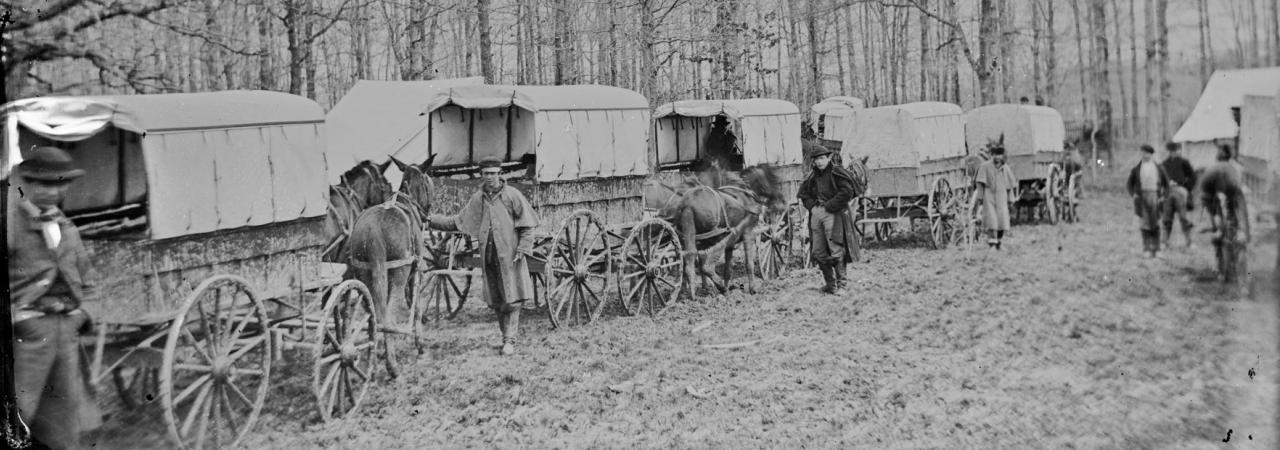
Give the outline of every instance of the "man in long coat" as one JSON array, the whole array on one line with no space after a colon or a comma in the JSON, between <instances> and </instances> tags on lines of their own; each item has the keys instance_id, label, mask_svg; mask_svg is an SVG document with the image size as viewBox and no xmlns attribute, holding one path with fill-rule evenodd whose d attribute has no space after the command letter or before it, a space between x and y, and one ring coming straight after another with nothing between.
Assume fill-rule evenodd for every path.
<instances>
[{"instance_id":1,"label":"man in long coat","mask_svg":"<svg viewBox=\"0 0 1280 450\"><path fill-rule=\"evenodd\" d=\"M74 225L58 208L73 180L85 173L74 167L72 159L65 151L52 147L38 147L14 170L13 180L18 189L11 189L7 213L7 232L10 309L13 332L15 392L21 419L29 428L35 440L51 448L80 448L81 433L99 427L101 416L84 372L86 366L79 348L79 334L90 327L90 317L79 308L87 296L83 277L88 267L87 252Z\"/></svg>"},{"instance_id":2,"label":"man in long coat","mask_svg":"<svg viewBox=\"0 0 1280 450\"><path fill-rule=\"evenodd\" d=\"M1140 162L1131 170L1127 185L1128 192L1134 200L1135 213L1140 219L1140 229L1143 241L1144 252L1149 259L1159 256L1160 242L1160 230L1159 226L1160 214L1159 205L1167 193L1169 179L1161 166L1153 161L1154 150L1152 146L1143 144L1141 148L1142 154Z\"/></svg>"},{"instance_id":3,"label":"man in long coat","mask_svg":"<svg viewBox=\"0 0 1280 450\"><path fill-rule=\"evenodd\" d=\"M428 221L431 228L443 231L463 231L480 243L484 278L484 294L491 308L495 311L502 336L501 355L513 354L518 331L521 303L533 297L534 289L529 273L527 258L533 255L533 242L532 231L539 223L537 215L524 195L501 179L501 162L496 158L485 158L479 162L483 181L481 189L473 195L457 216L431 216Z\"/></svg>"},{"instance_id":4,"label":"man in long coat","mask_svg":"<svg viewBox=\"0 0 1280 450\"><path fill-rule=\"evenodd\" d=\"M814 146L811 153L814 169L802 183L798 192L798 198L810 213L811 255L823 274L825 283L822 292L837 294L842 292L846 285L846 264L860 259L860 243L854 227L854 219L848 203L861 194L853 174L846 169L831 162L831 150L823 146Z\"/></svg>"},{"instance_id":5,"label":"man in long coat","mask_svg":"<svg viewBox=\"0 0 1280 450\"><path fill-rule=\"evenodd\" d=\"M1000 250L1005 233L1010 229L1010 193L1017 184L1011 169L1007 165L1004 147L993 147L990 151L991 158L979 167L975 180L979 190L983 206L983 223L989 232L988 246L996 250Z\"/></svg>"}]
</instances>

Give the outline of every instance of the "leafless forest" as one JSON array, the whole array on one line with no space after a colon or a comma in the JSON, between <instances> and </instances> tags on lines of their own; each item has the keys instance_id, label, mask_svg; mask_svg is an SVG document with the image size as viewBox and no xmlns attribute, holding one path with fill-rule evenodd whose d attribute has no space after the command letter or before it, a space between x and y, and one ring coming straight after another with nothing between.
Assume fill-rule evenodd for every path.
<instances>
[{"instance_id":1,"label":"leafless forest","mask_svg":"<svg viewBox=\"0 0 1280 450\"><path fill-rule=\"evenodd\" d=\"M481 75L492 84L608 84L640 91L654 104L686 98L771 97L788 99L804 108L830 95L855 95L875 106L921 100L948 101L966 106L1040 98L1062 111L1074 130L1090 129L1153 141L1169 136L1192 105L1205 79L1214 69L1280 65L1280 0L634 0L612 1L556 0L19 0L7 2L3 35L5 100L47 94L192 92L228 89L266 89L299 93L331 107L357 79L411 80Z\"/></svg>"}]
</instances>

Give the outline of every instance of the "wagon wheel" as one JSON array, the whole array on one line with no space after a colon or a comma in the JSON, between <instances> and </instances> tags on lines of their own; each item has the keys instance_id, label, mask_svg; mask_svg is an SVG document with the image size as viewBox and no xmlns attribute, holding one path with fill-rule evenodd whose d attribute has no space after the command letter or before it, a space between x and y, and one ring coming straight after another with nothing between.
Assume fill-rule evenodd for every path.
<instances>
[{"instance_id":1,"label":"wagon wheel","mask_svg":"<svg viewBox=\"0 0 1280 450\"><path fill-rule=\"evenodd\" d=\"M1066 179L1064 193L1062 197L1062 219L1070 223L1077 222L1079 219L1077 210L1079 195L1077 182L1078 176L1072 175Z\"/></svg>"},{"instance_id":2,"label":"wagon wheel","mask_svg":"<svg viewBox=\"0 0 1280 450\"><path fill-rule=\"evenodd\" d=\"M1042 211L1041 218L1051 224L1057 224L1060 218L1060 203L1062 199L1062 193L1064 189L1064 179L1062 169L1056 164L1051 164L1045 186L1043 190L1043 200L1041 204Z\"/></svg>"},{"instance_id":3,"label":"wagon wheel","mask_svg":"<svg viewBox=\"0 0 1280 450\"><path fill-rule=\"evenodd\" d=\"M371 295L366 286L358 280L346 280L333 289L327 297L313 337L315 363L312 386L321 418L326 421L350 416L360 405L372 381L376 361L375 350L379 343L385 343L387 337L378 331Z\"/></svg>"},{"instance_id":4,"label":"wagon wheel","mask_svg":"<svg viewBox=\"0 0 1280 450\"><path fill-rule=\"evenodd\" d=\"M549 247L545 269L547 284L550 288L548 295L548 314L553 324L556 328L589 323L599 317L604 307L609 283L609 276L613 275L613 249L609 245L606 231L594 213L586 209L576 211L565 221L553 237Z\"/></svg>"},{"instance_id":5,"label":"wagon wheel","mask_svg":"<svg viewBox=\"0 0 1280 450\"><path fill-rule=\"evenodd\" d=\"M136 366L123 366L112 369L112 380L118 397L126 409L132 410L152 403L159 399L160 369L156 367Z\"/></svg>"},{"instance_id":6,"label":"wagon wheel","mask_svg":"<svg viewBox=\"0 0 1280 450\"><path fill-rule=\"evenodd\" d=\"M684 277L684 261L682 244L675 228L662 219L651 218L643 221L632 228L620 250L619 270L620 274L619 290L625 310L631 315L638 315L643 312L651 316L657 314L677 301L683 289Z\"/></svg>"},{"instance_id":7,"label":"wagon wheel","mask_svg":"<svg viewBox=\"0 0 1280 450\"><path fill-rule=\"evenodd\" d=\"M859 197L854 200L855 223L858 225L855 228L863 239L873 239L876 229L876 225L872 223L872 235L867 234L866 225L863 221L870 213L878 208L875 199L866 197Z\"/></svg>"},{"instance_id":8,"label":"wagon wheel","mask_svg":"<svg viewBox=\"0 0 1280 450\"><path fill-rule=\"evenodd\" d=\"M943 249L952 243L955 225L955 198L949 182L944 178L937 178L928 194L926 211L929 218L931 243L935 249Z\"/></svg>"},{"instance_id":9,"label":"wagon wheel","mask_svg":"<svg viewBox=\"0 0 1280 450\"><path fill-rule=\"evenodd\" d=\"M807 231L808 219L808 212L798 203L794 203L788 206L785 219L786 233L783 237L792 244L790 248L791 252L787 255L788 261L794 261L797 257L802 258L806 267L808 262L809 244L808 246L809 235Z\"/></svg>"},{"instance_id":10,"label":"wagon wheel","mask_svg":"<svg viewBox=\"0 0 1280 450\"><path fill-rule=\"evenodd\" d=\"M229 275L217 275L202 282L187 298L170 326L165 349L160 381L160 396L170 437L182 448L197 448L235 446L253 426L259 415L269 387L272 348L265 305L255 296L244 279Z\"/></svg>"},{"instance_id":11,"label":"wagon wheel","mask_svg":"<svg viewBox=\"0 0 1280 450\"><path fill-rule=\"evenodd\" d=\"M420 323L430 319L437 322L447 319L453 319L460 312L468 297L472 283L472 274L460 274L456 270L442 269L419 273L420 281L416 286L420 314L417 318Z\"/></svg>"},{"instance_id":12,"label":"wagon wheel","mask_svg":"<svg viewBox=\"0 0 1280 450\"><path fill-rule=\"evenodd\" d=\"M981 238L982 228L982 207L981 200L977 199L978 190L974 189L968 191L966 196L967 200L960 206L961 223L957 226L963 230L962 235L966 245L971 246L974 241Z\"/></svg>"},{"instance_id":13,"label":"wagon wheel","mask_svg":"<svg viewBox=\"0 0 1280 450\"><path fill-rule=\"evenodd\" d=\"M788 211L783 211L776 214L770 214L765 216L758 236L759 242L756 248L756 254L751 256L756 258L756 263L760 277L764 279L775 279L781 276L787 264L787 256L791 254L793 246L792 238L794 234L791 227Z\"/></svg>"}]
</instances>

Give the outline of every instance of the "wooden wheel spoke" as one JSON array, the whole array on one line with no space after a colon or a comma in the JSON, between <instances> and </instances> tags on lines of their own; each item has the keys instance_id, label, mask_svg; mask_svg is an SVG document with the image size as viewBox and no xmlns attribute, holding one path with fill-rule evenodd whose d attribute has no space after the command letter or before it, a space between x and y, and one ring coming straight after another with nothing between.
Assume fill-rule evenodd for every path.
<instances>
[{"instance_id":1,"label":"wooden wheel spoke","mask_svg":"<svg viewBox=\"0 0 1280 450\"><path fill-rule=\"evenodd\" d=\"M229 362L233 362L237 361L242 357L247 354L259 345L267 342L267 336L260 336L253 339L243 347L228 357Z\"/></svg>"},{"instance_id":2,"label":"wooden wheel spoke","mask_svg":"<svg viewBox=\"0 0 1280 450\"><path fill-rule=\"evenodd\" d=\"M190 330L184 326L181 330L181 336L183 336L190 340L190 347L194 349L196 354L198 354L204 359L206 363L212 364L214 358L206 351L206 347L200 345L200 341L192 334Z\"/></svg>"},{"instance_id":3,"label":"wooden wheel spoke","mask_svg":"<svg viewBox=\"0 0 1280 450\"><path fill-rule=\"evenodd\" d=\"M233 328L231 333L227 334L221 343L223 347L230 347L236 337L243 333L250 319L256 317L252 309L243 313L240 319Z\"/></svg>"},{"instance_id":4,"label":"wooden wheel spoke","mask_svg":"<svg viewBox=\"0 0 1280 450\"><path fill-rule=\"evenodd\" d=\"M358 366L353 366L352 371L363 381L368 381L369 377L367 373Z\"/></svg>"},{"instance_id":5,"label":"wooden wheel spoke","mask_svg":"<svg viewBox=\"0 0 1280 450\"><path fill-rule=\"evenodd\" d=\"M197 301L196 305L202 328L206 336L204 341L207 355L217 355L219 354L217 346L214 343L215 329L210 325L210 321L206 315L204 308L203 302Z\"/></svg>"},{"instance_id":6,"label":"wooden wheel spoke","mask_svg":"<svg viewBox=\"0 0 1280 450\"><path fill-rule=\"evenodd\" d=\"M227 386L236 399L242 402L246 406L252 408L254 404L244 392L237 386L233 383L228 383Z\"/></svg>"},{"instance_id":7,"label":"wooden wheel spoke","mask_svg":"<svg viewBox=\"0 0 1280 450\"><path fill-rule=\"evenodd\" d=\"M222 402L222 409L225 415L231 431L231 435L233 439L237 435L236 430L240 430L240 426L235 416L236 414L231 405L232 403L230 397L227 392L227 388L223 386L220 391ZM231 387L231 384L226 385Z\"/></svg>"},{"instance_id":8,"label":"wooden wheel spoke","mask_svg":"<svg viewBox=\"0 0 1280 450\"><path fill-rule=\"evenodd\" d=\"M207 398L212 388L212 383L206 383L200 391L183 421L181 428L181 435L189 435L191 427L194 423L197 415L206 415L208 411L208 403Z\"/></svg>"},{"instance_id":9,"label":"wooden wheel spoke","mask_svg":"<svg viewBox=\"0 0 1280 450\"><path fill-rule=\"evenodd\" d=\"M627 296L628 299L636 298L636 293L640 290L644 283L644 279L639 282L635 283L634 287L631 288Z\"/></svg>"},{"instance_id":10,"label":"wooden wheel spoke","mask_svg":"<svg viewBox=\"0 0 1280 450\"><path fill-rule=\"evenodd\" d=\"M628 280L636 277L646 275L646 272L643 270L639 270L627 274L623 276L623 280Z\"/></svg>"},{"instance_id":11,"label":"wooden wheel spoke","mask_svg":"<svg viewBox=\"0 0 1280 450\"><path fill-rule=\"evenodd\" d=\"M176 406L187 399L193 393L198 389L203 386L211 380L211 374L206 374L199 377L191 384L184 389L173 399L172 403Z\"/></svg>"}]
</instances>

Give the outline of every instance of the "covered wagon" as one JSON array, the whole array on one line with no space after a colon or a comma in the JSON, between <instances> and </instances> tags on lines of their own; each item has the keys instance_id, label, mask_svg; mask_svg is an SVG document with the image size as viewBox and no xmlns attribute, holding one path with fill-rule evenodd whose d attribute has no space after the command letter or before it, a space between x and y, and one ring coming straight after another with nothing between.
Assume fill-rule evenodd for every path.
<instances>
[{"instance_id":1,"label":"covered wagon","mask_svg":"<svg viewBox=\"0 0 1280 450\"><path fill-rule=\"evenodd\" d=\"M835 96L829 97L814 105L810 109L810 126L817 137L829 141L841 141L846 133L844 127L844 118L850 115L855 110L865 109L865 102L860 98L848 96Z\"/></svg>"},{"instance_id":2,"label":"covered wagon","mask_svg":"<svg viewBox=\"0 0 1280 450\"><path fill-rule=\"evenodd\" d=\"M1020 209L1034 211L1042 221L1056 222L1063 207L1062 200L1075 200L1074 190L1063 186L1071 183L1060 164L1063 158L1065 129L1061 115L1054 108L1021 104L998 104L978 107L964 114L965 139L970 152L984 151L991 145L1002 144L1006 151L1007 162L1019 184L1015 203Z\"/></svg>"}]
</instances>

